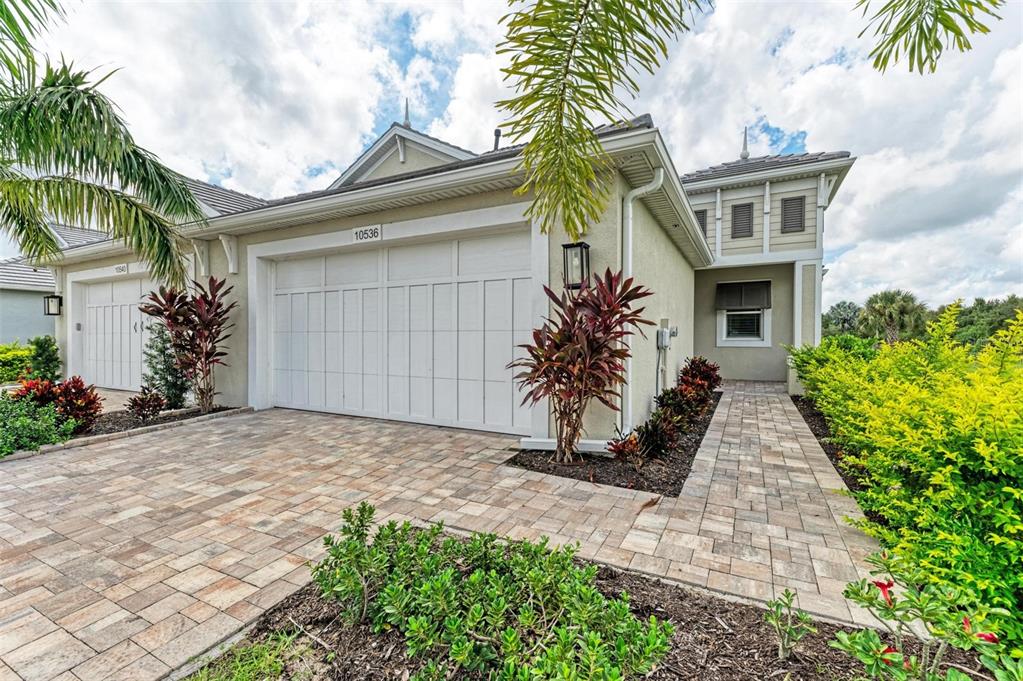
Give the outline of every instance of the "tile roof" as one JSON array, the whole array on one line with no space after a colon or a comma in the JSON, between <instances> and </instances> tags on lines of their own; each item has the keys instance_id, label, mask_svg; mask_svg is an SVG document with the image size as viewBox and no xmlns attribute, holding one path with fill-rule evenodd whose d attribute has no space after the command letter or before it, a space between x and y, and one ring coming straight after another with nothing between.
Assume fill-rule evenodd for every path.
<instances>
[{"instance_id":1,"label":"tile roof","mask_svg":"<svg viewBox=\"0 0 1023 681\"><path fill-rule=\"evenodd\" d=\"M851 153L845 150L836 152L823 152L766 156L733 161L684 174L680 177L683 184L707 180L711 180L757 172L797 166L838 159L849 158Z\"/></svg>"},{"instance_id":2,"label":"tile roof","mask_svg":"<svg viewBox=\"0 0 1023 681\"><path fill-rule=\"evenodd\" d=\"M51 229L66 247L73 247L106 240L109 236L103 231L56 224L50 224Z\"/></svg>"},{"instance_id":3,"label":"tile roof","mask_svg":"<svg viewBox=\"0 0 1023 681\"><path fill-rule=\"evenodd\" d=\"M260 198L191 178L183 178L186 184L199 201L215 211L220 215L224 215L265 205L267 202Z\"/></svg>"},{"instance_id":4,"label":"tile roof","mask_svg":"<svg viewBox=\"0 0 1023 681\"><path fill-rule=\"evenodd\" d=\"M22 289L46 291L52 291L54 287L54 282L51 271L47 268L43 267L36 268L28 264L23 257L0 260L0 289Z\"/></svg>"}]
</instances>

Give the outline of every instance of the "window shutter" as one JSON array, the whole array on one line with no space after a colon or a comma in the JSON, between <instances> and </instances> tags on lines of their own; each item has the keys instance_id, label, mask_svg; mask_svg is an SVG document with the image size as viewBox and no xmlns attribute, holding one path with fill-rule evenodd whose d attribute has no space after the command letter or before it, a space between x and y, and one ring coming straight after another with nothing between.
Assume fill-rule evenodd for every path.
<instances>
[{"instance_id":1,"label":"window shutter","mask_svg":"<svg viewBox=\"0 0 1023 681\"><path fill-rule=\"evenodd\" d=\"M704 236L707 236L707 209L703 209L695 211L695 215L698 223Z\"/></svg>"},{"instance_id":2,"label":"window shutter","mask_svg":"<svg viewBox=\"0 0 1023 681\"><path fill-rule=\"evenodd\" d=\"M805 196L786 198L782 199L781 207L782 211L781 232L800 232L805 230Z\"/></svg>"},{"instance_id":3,"label":"window shutter","mask_svg":"<svg viewBox=\"0 0 1023 681\"><path fill-rule=\"evenodd\" d=\"M753 203L732 205L732 213L731 238L753 237Z\"/></svg>"},{"instance_id":4,"label":"window shutter","mask_svg":"<svg viewBox=\"0 0 1023 681\"><path fill-rule=\"evenodd\" d=\"M737 311L748 310L758 310L771 308L771 281L760 281L758 282L718 283L716 290L716 309L721 310Z\"/></svg>"}]
</instances>

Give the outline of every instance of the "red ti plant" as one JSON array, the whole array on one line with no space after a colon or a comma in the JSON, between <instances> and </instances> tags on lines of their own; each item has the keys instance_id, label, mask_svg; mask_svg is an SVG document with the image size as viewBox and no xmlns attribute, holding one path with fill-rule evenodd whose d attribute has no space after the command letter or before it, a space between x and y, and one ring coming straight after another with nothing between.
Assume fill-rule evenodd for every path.
<instances>
[{"instance_id":1,"label":"red ti plant","mask_svg":"<svg viewBox=\"0 0 1023 681\"><path fill-rule=\"evenodd\" d=\"M627 339L642 325L653 325L651 321L642 318L643 308L633 309L634 302L653 293L620 273L612 273L609 268L602 277L596 277L593 285L563 292L560 296L543 287L553 306L553 315L540 328L533 331L532 343L520 346L527 355L509 364L509 368L521 369L515 378L527 391L522 403L534 404L549 398L556 426L556 462L571 462L582 433L583 414L593 398L616 412L619 408L615 402L621 385L625 383L625 361L631 356Z\"/></svg>"},{"instance_id":2,"label":"red ti plant","mask_svg":"<svg viewBox=\"0 0 1023 681\"><path fill-rule=\"evenodd\" d=\"M207 286L193 281L194 293L161 287L158 292L149 293L148 303L139 306L143 313L156 318L167 326L177 364L191 382L196 402L203 414L212 410L216 393L215 380L216 365L226 366L224 359L228 354L221 344L230 337L229 331L233 326L229 318L237 303L224 300L234 287L226 286L225 280L210 277Z\"/></svg>"}]
</instances>

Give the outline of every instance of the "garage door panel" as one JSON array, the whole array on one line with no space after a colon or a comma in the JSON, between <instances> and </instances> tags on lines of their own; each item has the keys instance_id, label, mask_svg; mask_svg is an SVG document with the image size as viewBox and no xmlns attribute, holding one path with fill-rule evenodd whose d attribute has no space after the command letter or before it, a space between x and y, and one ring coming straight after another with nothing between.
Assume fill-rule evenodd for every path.
<instances>
[{"instance_id":1,"label":"garage door panel","mask_svg":"<svg viewBox=\"0 0 1023 681\"><path fill-rule=\"evenodd\" d=\"M278 291L277 297L288 296L287 305L275 301L274 341L287 343L288 351L274 351L274 381L286 378L286 389L274 391L278 405L498 430L524 432L529 428L529 408L519 408L511 371L505 367L517 355L513 345L532 328L530 296L533 292L529 272L528 234L524 229L521 234L454 242L437 242L325 257L323 261L323 285L316 291ZM300 280L302 269L292 265L286 280L291 284ZM508 245L508 254L490 250Z\"/></svg>"}]
</instances>

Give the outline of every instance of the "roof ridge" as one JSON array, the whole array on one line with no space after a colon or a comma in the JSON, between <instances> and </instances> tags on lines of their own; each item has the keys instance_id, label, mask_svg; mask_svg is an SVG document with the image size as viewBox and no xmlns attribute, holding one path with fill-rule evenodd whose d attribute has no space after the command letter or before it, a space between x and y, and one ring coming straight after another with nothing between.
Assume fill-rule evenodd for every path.
<instances>
[{"instance_id":1,"label":"roof ridge","mask_svg":"<svg viewBox=\"0 0 1023 681\"><path fill-rule=\"evenodd\" d=\"M452 143L448 141L432 135L413 127L407 126L397 122L392 122L392 124L384 134L393 127L397 127L414 132L427 138L446 145L472 155L475 157L480 155L480 153L471 150Z\"/></svg>"}]
</instances>

